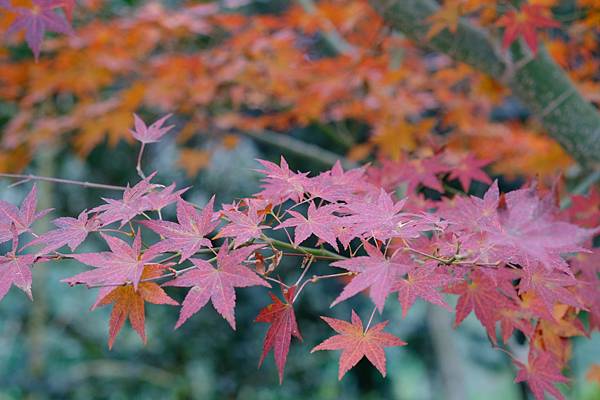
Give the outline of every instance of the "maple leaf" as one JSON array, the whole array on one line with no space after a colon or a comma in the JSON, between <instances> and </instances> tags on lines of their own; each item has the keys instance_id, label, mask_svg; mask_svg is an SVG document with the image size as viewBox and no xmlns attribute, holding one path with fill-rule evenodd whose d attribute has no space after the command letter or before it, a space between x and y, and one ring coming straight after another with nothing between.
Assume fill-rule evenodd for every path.
<instances>
[{"instance_id":1,"label":"maple leaf","mask_svg":"<svg viewBox=\"0 0 600 400\"><path fill-rule=\"evenodd\" d=\"M60 248L67 244L72 252L84 241L90 232L98 231L101 222L95 217L89 218L88 212L82 211L77 218L67 217L56 218L52 222L59 228L47 232L29 242L27 246L32 246L40 244L45 246L37 252L39 254L47 254Z\"/></svg>"},{"instance_id":2,"label":"maple leaf","mask_svg":"<svg viewBox=\"0 0 600 400\"><path fill-rule=\"evenodd\" d=\"M492 227L488 230L490 243L494 245L504 260L524 265L538 261L549 269L555 268L568 272L570 268L560 254L572 252L578 252L582 250L580 244L596 232L591 229L584 229L570 223L559 221L557 217L558 212L551 195L540 199L536 194L534 187L509 192L505 194L506 208L498 212L501 228Z\"/></svg>"},{"instance_id":3,"label":"maple leaf","mask_svg":"<svg viewBox=\"0 0 600 400\"><path fill-rule=\"evenodd\" d=\"M494 280L477 269L470 276L470 281L466 281L451 285L444 290L448 293L459 295L456 307L456 313L454 327L458 326L473 310L478 319L485 328L491 340L495 342L496 338L495 327L495 323L498 318L498 310L502 308L511 307L507 297L499 292L499 287L503 289L507 294L512 295L514 291L511 284L507 281L501 283Z\"/></svg>"},{"instance_id":4,"label":"maple leaf","mask_svg":"<svg viewBox=\"0 0 600 400\"><path fill-rule=\"evenodd\" d=\"M587 196L581 195L575 195L571 196L572 202L571 206L566 211L572 221L583 227L594 228L600 225L600 190L593 186Z\"/></svg>"},{"instance_id":5,"label":"maple leaf","mask_svg":"<svg viewBox=\"0 0 600 400\"><path fill-rule=\"evenodd\" d=\"M55 0L32 0L33 7L29 8L19 7L8 7L9 10L17 14L16 18L6 31L5 35L9 35L15 32L25 30L25 38L27 43L34 54L36 61L38 60L43 38L46 31L67 34L72 34L73 32L71 27L64 17L53 11L57 6Z\"/></svg>"},{"instance_id":6,"label":"maple leaf","mask_svg":"<svg viewBox=\"0 0 600 400\"><path fill-rule=\"evenodd\" d=\"M390 333L382 331L387 325L389 321L385 321L364 330L362 322L354 310L352 310L351 323L341 320L322 316L321 318L338 334L327 339L312 349L310 353L321 350L343 350L340 356L338 378L339 380L365 356L379 371L384 378L386 375L386 358L384 350L385 347L403 346L407 344Z\"/></svg>"},{"instance_id":7,"label":"maple leaf","mask_svg":"<svg viewBox=\"0 0 600 400\"><path fill-rule=\"evenodd\" d=\"M135 130L130 130L130 132L134 138L144 144L153 143L157 142L175 126L173 125L163 127L163 125L173 114L167 114L153 123L149 126L146 125L137 114L134 114L134 120Z\"/></svg>"},{"instance_id":8,"label":"maple leaf","mask_svg":"<svg viewBox=\"0 0 600 400\"><path fill-rule=\"evenodd\" d=\"M493 184L490 178L481 168L489 164L491 161L477 159L470 153L468 153L459 159L456 165L454 165L448 178L449 180L458 179L465 191L469 190L471 182L474 180L489 184Z\"/></svg>"},{"instance_id":9,"label":"maple leaf","mask_svg":"<svg viewBox=\"0 0 600 400\"><path fill-rule=\"evenodd\" d=\"M368 288L370 288L369 296L380 312L382 312L387 297L394 289L396 283L408 272L414 268L412 261L400 252L394 253L391 258L386 258L384 254L376 247L364 241L364 247L368 255L364 256L355 257L345 260L335 262L330 265L345 269L358 274L344 288L342 292L332 303L331 307L355 295Z\"/></svg>"},{"instance_id":10,"label":"maple leaf","mask_svg":"<svg viewBox=\"0 0 600 400\"><path fill-rule=\"evenodd\" d=\"M41 218L51 211L51 209L47 209L36 213L37 203L37 189L35 184L31 190L22 202L20 208L4 201L0 200L0 216L2 217L0 221L0 242L4 242L12 239L14 234L13 230L16 230L17 235L30 231L30 227L37 219Z\"/></svg>"},{"instance_id":11,"label":"maple leaf","mask_svg":"<svg viewBox=\"0 0 600 400\"><path fill-rule=\"evenodd\" d=\"M360 201L355 201L347 204L345 208L352 214L343 218L340 222L351 227L355 235L363 235L364 237L373 238L380 240L386 240L392 237L409 238L417 237L422 230L431 230L431 224L421 224L414 214L402 213L400 212L404 206L406 199L396 202L392 199L391 195L381 189L376 199L371 199Z\"/></svg>"},{"instance_id":12,"label":"maple leaf","mask_svg":"<svg viewBox=\"0 0 600 400\"><path fill-rule=\"evenodd\" d=\"M455 203L453 207L440 210L440 215L444 218L450 221L449 231L462 230L469 232L478 232L482 230L492 230L499 229L500 225L499 217L497 212L500 196L497 180L494 182L485 193L483 198L479 198L475 196L463 197L454 197Z\"/></svg>"},{"instance_id":13,"label":"maple leaf","mask_svg":"<svg viewBox=\"0 0 600 400\"><path fill-rule=\"evenodd\" d=\"M427 263L409 272L407 278L399 279L391 290L398 292L398 299L402 307L402 316L405 318L410 308L418 297L429 302L450 310L450 306L445 301L437 289L448 284L453 279L437 271L437 263Z\"/></svg>"},{"instance_id":14,"label":"maple leaf","mask_svg":"<svg viewBox=\"0 0 600 400\"><path fill-rule=\"evenodd\" d=\"M193 205L182 200L177 201L177 217L178 223L168 221L146 220L141 223L166 238L155 244L150 247L149 252L161 253L171 251L177 251L181 252L180 262L182 262L190 257L203 246L212 247L212 242L205 236L215 229L219 222L213 218L215 214L213 210L214 200L213 196L200 213L196 211Z\"/></svg>"},{"instance_id":15,"label":"maple leaf","mask_svg":"<svg viewBox=\"0 0 600 400\"><path fill-rule=\"evenodd\" d=\"M235 287L263 286L270 287L268 283L262 279L254 272L242 264L260 245L248 246L229 252L227 242L221 246L216 258L217 262L217 269L205 260L192 258L191 260L195 268L182 274L175 279L164 284L166 286L191 287L182 304L180 315L175 327L179 327L189 318L207 304L210 299L213 306L217 311L230 325L234 330L236 329L234 311L236 300Z\"/></svg>"},{"instance_id":16,"label":"maple leaf","mask_svg":"<svg viewBox=\"0 0 600 400\"><path fill-rule=\"evenodd\" d=\"M269 351L273 349L274 356L279 375L280 385L283 379L283 375L292 335L302 341L302 337L298 328L292 303L296 289L297 287L293 286L286 289L282 289L285 301L284 303L275 295L271 291L269 294L273 302L262 309L254 322L263 322L271 324L268 330L264 340L263 350L259 362L260 367Z\"/></svg>"},{"instance_id":17,"label":"maple leaf","mask_svg":"<svg viewBox=\"0 0 600 400\"><path fill-rule=\"evenodd\" d=\"M511 10L506 13L497 21L497 25L505 28L503 40L503 48L507 49L518 37L522 36L534 55L537 53L538 44L536 30L542 28L553 28L560 27L560 23L550 17L544 15L544 9L542 6L533 4L523 4L519 11Z\"/></svg>"},{"instance_id":18,"label":"maple leaf","mask_svg":"<svg viewBox=\"0 0 600 400\"><path fill-rule=\"evenodd\" d=\"M0 256L0 300L2 300L9 290L12 285L15 285L26 293L31 300L32 298L31 288L32 278L31 268L36 258L34 254L27 254L17 255L18 239L15 228L14 231L12 250L5 255Z\"/></svg>"},{"instance_id":19,"label":"maple leaf","mask_svg":"<svg viewBox=\"0 0 600 400\"><path fill-rule=\"evenodd\" d=\"M576 286L579 282L573 277L563 272L555 271L551 271L538 264L528 264L521 272L521 279L519 283L519 294L532 291L537 295L546 307L549 312L551 312L555 303L560 303L570 305L577 308L583 307L583 304L575 297L573 293L566 288Z\"/></svg>"},{"instance_id":20,"label":"maple leaf","mask_svg":"<svg viewBox=\"0 0 600 400\"><path fill-rule=\"evenodd\" d=\"M365 180L365 168L357 168L344 172L339 160L337 160L333 167L329 170L322 173L315 177L309 179L306 185L306 191L310 194L312 198L320 198L333 203L340 201L350 202L358 192L366 192L373 189L372 185Z\"/></svg>"},{"instance_id":21,"label":"maple leaf","mask_svg":"<svg viewBox=\"0 0 600 400\"><path fill-rule=\"evenodd\" d=\"M252 239L258 238L262 235L262 230L270 227L267 225L261 225L264 219L264 213L260 213L255 202L250 202L247 211L243 212L236 209L229 210L225 210L224 214L231 222L220 229L215 238L226 237L234 238L233 241L234 246L236 247Z\"/></svg>"},{"instance_id":22,"label":"maple leaf","mask_svg":"<svg viewBox=\"0 0 600 400\"><path fill-rule=\"evenodd\" d=\"M305 187L308 183L307 173L295 173L291 171L285 159L281 155L280 166L271 162L263 160L256 160L266 169L258 171L266 176L262 181L262 190L258 195L263 198L270 201L273 205L277 205L290 199L296 202L300 201L306 191Z\"/></svg>"},{"instance_id":23,"label":"maple leaf","mask_svg":"<svg viewBox=\"0 0 600 400\"><path fill-rule=\"evenodd\" d=\"M463 14L461 7L460 7L455 4L450 4L443 7L427 18L427 22L431 24L426 36L428 40L430 40L441 32L446 29L453 33L457 30L459 21Z\"/></svg>"},{"instance_id":24,"label":"maple leaf","mask_svg":"<svg viewBox=\"0 0 600 400\"><path fill-rule=\"evenodd\" d=\"M159 285L154 282L148 281L138 283L139 284L136 290L131 284L109 289L108 293L101 291L96 302L92 308L92 310L98 306L104 306L109 304L113 304L109 325L109 337L108 344L110 350L113 345L116 337L127 319L129 319L131 325L138 334L145 344L146 343L145 326L145 308L144 303L178 305L176 301L169 297ZM140 279L145 280L160 277L165 267L161 265L146 265Z\"/></svg>"},{"instance_id":25,"label":"maple leaf","mask_svg":"<svg viewBox=\"0 0 600 400\"><path fill-rule=\"evenodd\" d=\"M71 285L80 284L85 284L89 286L106 286L121 285L127 283L133 283L135 289L137 289L144 269L144 265L149 263L157 254L146 252L141 255L141 235L139 229L131 246L122 240L105 234L101 233L102 238L106 241L111 251L107 252L71 254L71 257L85 264L96 268L96 269L84 272L63 280L65 282Z\"/></svg>"},{"instance_id":26,"label":"maple leaf","mask_svg":"<svg viewBox=\"0 0 600 400\"><path fill-rule=\"evenodd\" d=\"M331 213L338 210L338 205L328 205L317 208L313 202L310 202L308 209L307 218L300 213L293 210L287 211L292 217L285 220L274 229L281 229L287 227L295 227L294 234L294 245L298 246L308 238L312 234L325 241L337 250L338 248L336 240L335 228L340 219Z\"/></svg>"},{"instance_id":27,"label":"maple leaf","mask_svg":"<svg viewBox=\"0 0 600 400\"><path fill-rule=\"evenodd\" d=\"M179 191L173 192L174 184L167 187L160 191L157 190L160 185L151 183L151 179L156 175L156 171L146 178L142 180L132 187L127 187L124 191L123 196L121 200L117 199L101 198L107 203L94 208L89 212L98 213L103 226L119 221L121 227L138 215L146 211L155 210L159 210L169 204L179 200L182 193L188 189L183 189Z\"/></svg>"},{"instance_id":28,"label":"maple leaf","mask_svg":"<svg viewBox=\"0 0 600 400\"><path fill-rule=\"evenodd\" d=\"M530 351L528 364L526 365L514 359L514 363L520 368L514 381L516 383L525 381L533 393L536 400L545 400L544 392L548 392L558 400L563 400L564 398L561 393L554 385L556 383L566 383L570 381L562 375L556 361L551 354L544 352L534 352Z\"/></svg>"},{"instance_id":29,"label":"maple leaf","mask_svg":"<svg viewBox=\"0 0 600 400\"><path fill-rule=\"evenodd\" d=\"M390 172L398 175L398 179L407 182L408 186L407 191L411 193L415 192L419 184L437 191L443 193L444 189L437 175L438 174L448 172L450 168L437 156L427 158L411 160L403 163L399 163L394 166L392 164Z\"/></svg>"}]
</instances>

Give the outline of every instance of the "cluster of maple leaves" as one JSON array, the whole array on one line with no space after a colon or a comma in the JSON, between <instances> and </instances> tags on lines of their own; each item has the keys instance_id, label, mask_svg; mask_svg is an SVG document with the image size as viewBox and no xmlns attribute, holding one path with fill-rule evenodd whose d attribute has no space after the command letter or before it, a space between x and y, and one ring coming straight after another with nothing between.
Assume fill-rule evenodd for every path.
<instances>
[{"instance_id":1,"label":"cluster of maple leaves","mask_svg":"<svg viewBox=\"0 0 600 400\"><path fill-rule=\"evenodd\" d=\"M271 303L257 314L256 322L268 323L260 364L272 349L281 382L292 337L303 340L294 313L294 304L307 286L325 279L347 278L344 288L331 302L332 307L367 290L374 307L366 326L354 310L349 321L321 317L337 333L311 350L340 350L339 379L364 356L385 376L387 363L384 348L407 344L384 330L388 322L372 323L377 313L382 315L389 295L396 295L405 317L416 301L426 301L452 311L447 295L456 295L455 326L472 313L481 322L494 346L504 345L519 369L516 381L526 381L537 399L543 399L546 391L561 400L562 394L553 384L568 381L561 373L569 357L569 337L600 329L600 307L599 252L590 245L600 223L599 192L574 197L572 207L560 212L552 192L543 194L535 185L501 195L495 181L482 198L446 194L441 182L458 178L467 190L473 179L489 181L477 160L471 160L461 171L451 174L437 161L418 165L421 174L413 174L414 164L381 165L344 171L339 164L315 176L291 170L283 157L279 164L261 160L262 190L255 195L214 209L214 197L202 209L182 199L186 189L152 183L155 173L146 177L138 164L141 180L117 198L103 198L103 204L74 216L54 219L55 229L37 234L31 225L51 210L37 211L35 185L19 207L0 201L0 241L12 241L12 249L0 258L0 299L15 285L31 297L31 269L39 263L64 259L76 260L92 268L64 280L69 285L83 284L99 290L94 307L113 304L109 325L109 348L127 319L145 342L144 303L178 305L164 289L172 286L188 288L175 327L179 327L209 303L235 329L236 288L255 286L270 288ZM144 146L159 140L172 128L164 125L168 115L149 126L136 116L132 136ZM283 256L298 260L299 277L293 284L280 281L278 270ZM399 199L381 185L382 177L388 175L392 181L410 177L408 197ZM75 252L90 234L101 235L109 250L84 254ZM527 361L511 353L510 345L516 330L526 337L529 348ZM415 201L415 193L426 186L443 193L439 200ZM316 261L329 262L333 273L326 275L310 275L309 268ZM177 221L165 221L160 210L175 205ZM584 311L588 316L587 327L579 319Z\"/></svg>"},{"instance_id":2,"label":"cluster of maple leaves","mask_svg":"<svg viewBox=\"0 0 600 400\"><path fill-rule=\"evenodd\" d=\"M310 13L294 2L279 14L248 14L245 9L224 9L215 3L181 2L180 8L167 8L154 1L117 13L100 1L78 2L73 13L73 29L68 24L74 2L55 0L5 0L0 3L0 30L10 32L0 53L0 99L17 110L10 117L0 144L0 167L7 172L23 169L36 150L49 144L61 147L68 143L82 156L107 140L111 146L129 138L127 132L131 113L142 108L175 112L188 122L177 140L182 147L179 163L193 176L210 161L210 153L197 142L210 140L228 146L234 145L238 134L249 131L258 133L266 129L283 133L298 127L320 125L322 134L334 136L348 157L361 162L374 154L397 160L409 152L445 145L459 155L470 152L496 162L492 166L497 173L553 176L571 163L569 158L555 142L540 134L540 126L534 119L514 119L507 126L493 118L493 110L510 96L495 79L481 74L442 55L425 51L404 39L392 35L366 0L321 0ZM456 28L460 17L475 21L501 42L509 43L522 36L533 50L542 37L556 62L566 69L587 99L599 103L597 25L592 22L600 7L594 0L578 0L577 19L561 25L560 36L547 28L557 26L550 11L557 1L523 3L518 9L499 1L445 0L431 20L431 35ZM44 30L67 31L75 34L54 36L44 41L45 50L37 61L14 56L11 45L21 43L20 31L37 55ZM337 31L352 51L324 58L318 37L320 32ZM357 140L355 121L368 126L369 138ZM208 45L189 46L200 39ZM94 18L98 13L112 18Z\"/></svg>"}]
</instances>

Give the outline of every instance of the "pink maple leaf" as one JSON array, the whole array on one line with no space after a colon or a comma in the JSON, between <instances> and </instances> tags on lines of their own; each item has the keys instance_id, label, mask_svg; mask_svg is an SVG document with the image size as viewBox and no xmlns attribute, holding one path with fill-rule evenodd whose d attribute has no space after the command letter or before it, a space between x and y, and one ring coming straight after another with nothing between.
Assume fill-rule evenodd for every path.
<instances>
[{"instance_id":1,"label":"pink maple leaf","mask_svg":"<svg viewBox=\"0 0 600 400\"><path fill-rule=\"evenodd\" d=\"M36 60L38 59L43 38L46 31L67 34L73 34L72 28L64 17L54 11L55 8L59 7L57 0L32 0L33 6L30 8L6 6L5 7L18 15L6 31L5 35L9 35L15 32L25 30L25 38L28 45L34 54Z\"/></svg>"},{"instance_id":2,"label":"pink maple leaf","mask_svg":"<svg viewBox=\"0 0 600 400\"><path fill-rule=\"evenodd\" d=\"M411 271L414 267L413 263L401 252L394 253L390 258L386 258L384 254L376 247L364 241L364 247L368 255L356 257L332 263L331 265L357 273L350 283L345 286L342 292L332 303L331 307L355 295L368 288L370 288L369 296L380 312L382 312L387 296L393 291L396 284L407 272Z\"/></svg>"},{"instance_id":3,"label":"pink maple leaf","mask_svg":"<svg viewBox=\"0 0 600 400\"><path fill-rule=\"evenodd\" d=\"M413 229L418 226L414 214L400 213L406 200L396 202L382 188L375 199L366 198L348 203L344 208L350 215L344 217L341 222L352 227L356 235L363 235L367 238L374 238L380 240L386 240L392 237L396 237L411 238L417 236L419 231L430 229Z\"/></svg>"},{"instance_id":4,"label":"pink maple leaf","mask_svg":"<svg viewBox=\"0 0 600 400\"><path fill-rule=\"evenodd\" d=\"M47 214L52 209L47 209L36 213L37 203L37 189L35 184L25 198L19 208L7 202L0 200L0 242L4 242L12 239L14 234L13 229L16 230L17 235L30 231L30 228L33 223Z\"/></svg>"},{"instance_id":5,"label":"pink maple leaf","mask_svg":"<svg viewBox=\"0 0 600 400\"><path fill-rule=\"evenodd\" d=\"M71 257L85 264L96 268L96 269L84 272L63 280L65 282L71 285L80 284L85 284L89 286L109 286L122 285L128 283L133 283L135 290L140 282L140 278L144 269L144 265L150 263L157 253L141 252L141 235L139 229L131 246L122 240L102 233L101 235L110 248L110 252L88 253L72 254Z\"/></svg>"},{"instance_id":6,"label":"pink maple leaf","mask_svg":"<svg viewBox=\"0 0 600 400\"><path fill-rule=\"evenodd\" d=\"M138 215L146 211L155 210L159 210L167 205L179 200L181 195L187 188L173 193L174 185L164 188L160 191L156 190L161 186L150 182L156 174L155 172L132 187L127 187L124 192L122 199L118 199L102 198L107 203L90 210L99 214L103 226L119 221L121 227Z\"/></svg>"},{"instance_id":7,"label":"pink maple leaf","mask_svg":"<svg viewBox=\"0 0 600 400\"><path fill-rule=\"evenodd\" d=\"M308 183L307 173L295 173L290 170L286 161L282 156L280 162L280 166L271 162L263 160L257 160L265 169L259 171L266 177L262 179L263 184L261 185L263 189L258 195L262 198L267 200L275 206L290 199L296 202L300 201L306 191L306 186Z\"/></svg>"},{"instance_id":8,"label":"pink maple leaf","mask_svg":"<svg viewBox=\"0 0 600 400\"><path fill-rule=\"evenodd\" d=\"M294 243L297 247L312 234L325 241L337 250L337 246L335 229L339 222L339 218L332 214L334 212L338 210L338 206L331 204L317 208L313 202L310 202L307 214L307 218L297 211L291 210L288 212L292 217L285 220L274 229L280 229L288 227L295 227L294 234Z\"/></svg>"},{"instance_id":9,"label":"pink maple leaf","mask_svg":"<svg viewBox=\"0 0 600 400\"><path fill-rule=\"evenodd\" d=\"M541 300L549 313L552 313L555 303L560 303L570 305L579 309L584 306L568 288L578 286L578 281L572 276L563 272L557 271L550 271L539 264L528 264L521 272L521 279L519 283L519 294L527 292L534 292Z\"/></svg>"},{"instance_id":10,"label":"pink maple leaf","mask_svg":"<svg viewBox=\"0 0 600 400\"><path fill-rule=\"evenodd\" d=\"M537 195L534 187L509 192L505 196L507 209L499 210L501 229L488 229L489 242L496 246L499 254L503 254L506 261L525 265L537 261L549 269L557 268L567 272L569 268L565 260L560 255L565 253L582 251L581 244L598 230L584 229L558 219L558 211L550 195L540 199Z\"/></svg>"},{"instance_id":11,"label":"pink maple leaf","mask_svg":"<svg viewBox=\"0 0 600 400\"><path fill-rule=\"evenodd\" d=\"M217 311L231 326L235 331L235 320L234 311L236 299L235 288L259 285L269 287L271 286L251 270L242 264L260 245L248 246L228 252L228 243L225 243L220 249L217 255L217 269L205 260L192 258L191 260L195 268L184 273L175 279L164 284L164 286L191 287L182 304L180 315L175 327L177 328L207 304L209 300Z\"/></svg>"},{"instance_id":12,"label":"pink maple leaf","mask_svg":"<svg viewBox=\"0 0 600 400\"><path fill-rule=\"evenodd\" d=\"M320 198L331 202L344 201L349 202L354 198L356 193L361 192L371 191L375 188L365 180L365 167L357 168L344 172L339 159L330 170L324 172L313 178L309 178L306 184L306 191L310 194L312 198Z\"/></svg>"},{"instance_id":13,"label":"pink maple leaf","mask_svg":"<svg viewBox=\"0 0 600 400\"><path fill-rule=\"evenodd\" d=\"M166 238L150 247L149 252L159 253L171 251L177 251L181 252L180 263L189 258L203 246L211 247L212 243L206 236L215 229L219 222L213 218L215 214L213 210L214 196L203 209L200 213L196 211L193 205L182 200L177 201L177 217L178 223L168 221L146 220L141 223Z\"/></svg>"},{"instance_id":14,"label":"pink maple leaf","mask_svg":"<svg viewBox=\"0 0 600 400\"><path fill-rule=\"evenodd\" d=\"M134 114L134 120L135 130L130 130L130 132L134 138L144 144L153 143L160 141L160 139L174 127L174 125L163 127L163 125L173 114L167 114L153 123L148 127L141 118L136 114Z\"/></svg>"},{"instance_id":15,"label":"pink maple leaf","mask_svg":"<svg viewBox=\"0 0 600 400\"><path fill-rule=\"evenodd\" d=\"M471 182L474 180L489 184L493 183L490 178L481 168L489 164L491 162L487 160L480 160L474 157L471 153L468 153L461 157L453 166L449 176L449 180L458 179L465 191L469 190Z\"/></svg>"},{"instance_id":16,"label":"pink maple leaf","mask_svg":"<svg viewBox=\"0 0 600 400\"><path fill-rule=\"evenodd\" d=\"M18 245L18 238L14 229L13 230L14 234L13 239L13 245L12 250L5 255L0 256L0 300L4 298L12 285L15 285L26 293L31 300L33 295L31 291L32 277L31 268L36 258L34 254L27 254L17 255L16 252Z\"/></svg>"},{"instance_id":17,"label":"pink maple leaf","mask_svg":"<svg viewBox=\"0 0 600 400\"><path fill-rule=\"evenodd\" d=\"M86 210L79 214L78 218L64 217L54 219L53 222L58 228L47 232L29 242L27 246L32 246L42 244L45 246L36 253L38 254L47 254L60 248L66 245L73 251L84 241L90 232L94 232L98 230L101 222L95 217L90 218Z\"/></svg>"},{"instance_id":18,"label":"pink maple leaf","mask_svg":"<svg viewBox=\"0 0 600 400\"><path fill-rule=\"evenodd\" d=\"M246 242L252 239L258 238L262 235L262 230L270 227L267 225L260 225L264 220L264 214L259 212L258 205L253 201L249 203L247 210L243 211L236 209L226 210L223 212L226 218L231 222L221 228L216 237L228 237L233 238L233 243L235 247L237 247Z\"/></svg>"}]
</instances>

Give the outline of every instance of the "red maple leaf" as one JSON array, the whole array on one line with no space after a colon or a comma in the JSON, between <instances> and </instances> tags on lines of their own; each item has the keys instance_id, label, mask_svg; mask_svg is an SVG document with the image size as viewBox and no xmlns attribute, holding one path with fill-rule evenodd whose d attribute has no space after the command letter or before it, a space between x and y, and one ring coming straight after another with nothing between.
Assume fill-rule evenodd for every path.
<instances>
[{"instance_id":1,"label":"red maple leaf","mask_svg":"<svg viewBox=\"0 0 600 400\"><path fill-rule=\"evenodd\" d=\"M564 398L560 391L553 385L556 383L566 383L570 381L562 375L559 367L556 361L550 353L542 352L534 352L530 351L529 356L528 364L526 365L514 359L514 363L520 368L514 381L515 383L526 381L528 385L533 393L536 400L545 400L544 392L548 392L558 400L563 400Z\"/></svg>"},{"instance_id":2,"label":"red maple leaf","mask_svg":"<svg viewBox=\"0 0 600 400\"><path fill-rule=\"evenodd\" d=\"M571 196L572 202L571 206L564 211L570 218L572 222L574 222L583 227L594 228L600 225L600 191L596 187L592 187L587 195L575 195Z\"/></svg>"},{"instance_id":3,"label":"red maple leaf","mask_svg":"<svg viewBox=\"0 0 600 400\"><path fill-rule=\"evenodd\" d=\"M365 356L380 372L385 378L386 374L386 359L384 347L402 346L407 344L395 336L383 331L389 321L385 321L364 330L362 322L354 310L352 310L351 323L341 320L322 316L321 318L338 334L327 339L312 349L310 353L320 350L342 350L339 362L339 366L338 379L341 380L345 373L353 367Z\"/></svg>"},{"instance_id":4,"label":"red maple leaf","mask_svg":"<svg viewBox=\"0 0 600 400\"><path fill-rule=\"evenodd\" d=\"M399 252L394 253L391 258L386 258L382 252L376 247L364 241L364 247L368 255L356 257L332 263L332 266L343 268L358 274L352 281L345 286L341 294L335 299L331 305L332 307L341 302L355 295L370 287L369 295L379 312L382 312L388 294L392 292L397 282L408 272L414 268L413 264L403 253Z\"/></svg>"},{"instance_id":5,"label":"red maple leaf","mask_svg":"<svg viewBox=\"0 0 600 400\"><path fill-rule=\"evenodd\" d=\"M167 295L159 285L150 281L146 281L139 284L137 290L131 285L119 286L115 288L104 288L100 292L92 310L98 306L113 304L109 325L109 339L108 344L111 349L115 339L122 327L125 321L129 319L131 325L138 334L145 344L146 343L145 326L145 316L144 303L178 305L178 303ZM142 272L141 279L144 280L160 277L165 267L161 265L147 265Z\"/></svg>"},{"instance_id":6,"label":"red maple leaf","mask_svg":"<svg viewBox=\"0 0 600 400\"><path fill-rule=\"evenodd\" d=\"M337 250L337 246L335 229L339 222L339 218L331 213L338 210L338 206L331 204L317 208L313 202L310 202L306 218L300 213L290 209L288 212L292 217L285 220L278 226L274 229L281 229L287 227L295 227L294 234L294 243L297 247L312 234L325 241Z\"/></svg>"},{"instance_id":7,"label":"red maple leaf","mask_svg":"<svg viewBox=\"0 0 600 400\"><path fill-rule=\"evenodd\" d=\"M214 308L230 325L232 329L236 330L234 312L236 300L235 287L246 287L259 285L269 287L271 286L254 272L242 264L260 245L248 246L228 252L228 242L221 246L216 258L217 268L213 267L209 262L201 259L190 259L195 267L175 279L164 284L166 286L191 287L182 304L180 315L175 327L179 327L189 318L211 301Z\"/></svg>"},{"instance_id":8,"label":"red maple leaf","mask_svg":"<svg viewBox=\"0 0 600 400\"><path fill-rule=\"evenodd\" d=\"M25 39L34 54L36 60L38 59L43 38L46 31L67 34L72 34L73 32L71 27L65 18L61 15L55 12L54 9L60 6L56 0L32 0L33 7L29 8L8 6L8 10L17 14L16 18L6 31L5 35L9 35L15 32L25 30Z\"/></svg>"},{"instance_id":9,"label":"red maple leaf","mask_svg":"<svg viewBox=\"0 0 600 400\"><path fill-rule=\"evenodd\" d=\"M282 289L285 301L284 303L275 295L270 292L269 294L272 300L271 304L261 310L258 316L256 317L255 322L263 322L271 324L268 330L264 340L263 350L259 362L260 367L269 351L273 349L274 356L279 375L280 385L283 379L283 375L292 335L302 341L302 337L298 328L292 304L296 288L297 287L293 286L286 289Z\"/></svg>"},{"instance_id":10,"label":"red maple leaf","mask_svg":"<svg viewBox=\"0 0 600 400\"><path fill-rule=\"evenodd\" d=\"M36 253L38 254L47 254L60 248L66 245L73 251L84 241L90 232L97 231L100 225L100 221L96 217L89 218L88 212L84 211L79 214L78 218L66 217L57 218L52 221L59 228L49 231L30 241L27 246L32 246L40 244L45 246Z\"/></svg>"},{"instance_id":11,"label":"red maple leaf","mask_svg":"<svg viewBox=\"0 0 600 400\"><path fill-rule=\"evenodd\" d=\"M510 303L507 297L498 290L500 288L512 295L514 290L508 280L500 281L500 275L497 282L481 271L477 270L470 274L469 280L454 284L445 289L445 292L458 295L459 296L456 306L455 326L457 326L473 311L478 319L485 328L491 340L495 342L496 338L495 323L498 319L498 309L510 307Z\"/></svg>"},{"instance_id":12,"label":"red maple leaf","mask_svg":"<svg viewBox=\"0 0 600 400\"><path fill-rule=\"evenodd\" d=\"M448 284L453 279L437 271L437 262L422 265L409 272L407 278L398 280L392 290L398 292L398 299L402 306L402 312L403 318L407 316L408 311L418 297L422 299L450 310L450 306L444 301L437 289Z\"/></svg>"},{"instance_id":13,"label":"red maple leaf","mask_svg":"<svg viewBox=\"0 0 600 400\"><path fill-rule=\"evenodd\" d=\"M151 246L149 252L161 253L171 251L177 251L181 252L180 263L189 258L203 246L212 247L212 242L205 236L215 229L219 222L214 218L215 214L213 210L214 196L203 209L200 213L196 211L193 205L182 200L177 201L177 217L178 223L168 221L148 220L140 222L165 238L165 239Z\"/></svg>"},{"instance_id":14,"label":"red maple leaf","mask_svg":"<svg viewBox=\"0 0 600 400\"><path fill-rule=\"evenodd\" d=\"M32 298L31 288L32 280L31 268L36 258L34 254L29 254L17 255L18 239L15 228L13 230L14 234L13 239L13 245L12 250L5 255L0 256L0 300L6 295L12 285L15 285L26 293L31 300Z\"/></svg>"},{"instance_id":15,"label":"red maple leaf","mask_svg":"<svg viewBox=\"0 0 600 400\"><path fill-rule=\"evenodd\" d=\"M153 143L160 141L160 139L174 127L174 125L163 127L163 125L173 114L167 114L153 123L148 127L141 118L136 114L134 114L134 120L135 130L130 130L130 132L134 138L144 144Z\"/></svg>"},{"instance_id":16,"label":"red maple leaf","mask_svg":"<svg viewBox=\"0 0 600 400\"><path fill-rule=\"evenodd\" d=\"M65 282L71 285L80 284L85 284L89 286L108 286L121 285L127 283L133 283L135 289L138 287L145 264L149 264L156 255L148 252L141 254L141 237L139 229L131 246L122 240L102 233L101 235L108 245L111 251L107 252L91 253L72 254L71 257L85 264L96 268L96 269L84 272L63 280Z\"/></svg>"},{"instance_id":17,"label":"red maple leaf","mask_svg":"<svg viewBox=\"0 0 600 400\"><path fill-rule=\"evenodd\" d=\"M535 56L537 52L538 43L536 30L542 28L553 28L560 27L560 23L552 18L543 14L545 10L541 5L535 4L523 4L519 11L511 10L506 13L497 21L497 25L505 28L503 40L503 49L508 48L521 35Z\"/></svg>"}]
</instances>

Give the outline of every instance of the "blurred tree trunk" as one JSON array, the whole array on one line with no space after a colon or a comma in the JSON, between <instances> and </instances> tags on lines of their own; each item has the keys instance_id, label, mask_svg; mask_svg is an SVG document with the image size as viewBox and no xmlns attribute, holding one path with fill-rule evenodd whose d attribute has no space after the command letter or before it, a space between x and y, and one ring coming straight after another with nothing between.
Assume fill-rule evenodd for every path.
<instances>
[{"instance_id":1,"label":"blurred tree trunk","mask_svg":"<svg viewBox=\"0 0 600 400\"><path fill-rule=\"evenodd\" d=\"M551 58L542 46L535 57L519 44L513 46L512 59L501 48L498 42L486 31L462 19L455 33L446 29L427 40L429 28L428 18L440 8L434 0L368 0L389 25L421 45L446 54L458 61L463 62L487 74L511 88L515 96L540 120L547 131L576 161L589 168L594 169L600 167L600 114L594 106L584 99L565 72Z\"/></svg>"}]
</instances>

